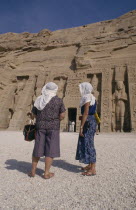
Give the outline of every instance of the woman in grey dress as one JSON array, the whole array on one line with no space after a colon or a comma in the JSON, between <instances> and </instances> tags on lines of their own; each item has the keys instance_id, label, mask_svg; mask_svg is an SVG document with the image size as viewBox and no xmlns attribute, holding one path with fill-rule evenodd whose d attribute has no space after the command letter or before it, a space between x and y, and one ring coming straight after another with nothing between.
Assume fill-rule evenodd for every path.
<instances>
[{"instance_id":1,"label":"woman in grey dress","mask_svg":"<svg viewBox=\"0 0 136 210\"><path fill-rule=\"evenodd\" d=\"M65 108L62 99L61 99L56 95L58 90L58 86L54 83L53 82L49 82L43 87L42 91L42 95L37 98L35 102L33 107L32 112L36 118L36 135L34 148L32 158L32 169L30 173L29 174L30 177L34 177L35 175L37 164L40 158L41 157L45 156L45 172L43 178L48 179L54 176L54 175L55 174L50 172L50 168L55 157L60 157L60 136L59 138L60 130L60 122L65 116Z\"/></svg>"}]
</instances>

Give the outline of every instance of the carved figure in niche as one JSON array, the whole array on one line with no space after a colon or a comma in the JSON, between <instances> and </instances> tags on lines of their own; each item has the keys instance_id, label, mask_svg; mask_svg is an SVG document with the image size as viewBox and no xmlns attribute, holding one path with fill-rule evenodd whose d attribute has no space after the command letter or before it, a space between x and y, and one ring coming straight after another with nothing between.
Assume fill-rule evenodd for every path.
<instances>
[{"instance_id":1,"label":"carved figure in niche","mask_svg":"<svg viewBox=\"0 0 136 210\"><path fill-rule=\"evenodd\" d=\"M58 86L58 97L63 98L65 95L65 91L66 79L64 79L61 77L59 78L54 80L54 81Z\"/></svg>"},{"instance_id":2,"label":"carved figure in niche","mask_svg":"<svg viewBox=\"0 0 136 210\"><path fill-rule=\"evenodd\" d=\"M120 130L122 133L124 125L125 109L125 104L127 101L127 95L125 91L125 87L123 81L116 81L115 90L115 91L112 97L112 126L113 131L117 130L116 131Z\"/></svg>"},{"instance_id":3,"label":"carved figure in niche","mask_svg":"<svg viewBox=\"0 0 136 210\"><path fill-rule=\"evenodd\" d=\"M133 115L136 120L136 105L133 110Z\"/></svg>"},{"instance_id":4,"label":"carved figure in niche","mask_svg":"<svg viewBox=\"0 0 136 210\"><path fill-rule=\"evenodd\" d=\"M0 95L3 90L4 88L4 86L1 82L0 85Z\"/></svg>"},{"instance_id":5,"label":"carved figure in niche","mask_svg":"<svg viewBox=\"0 0 136 210\"><path fill-rule=\"evenodd\" d=\"M15 95L15 106L17 104L18 100L21 95L22 92L24 88L26 83L26 79L22 79L24 80L18 81L17 85L17 89Z\"/></svg>"},{"instance_id":6,"label":"carved figure in niche","mask_svg":"<svg viewBox=\"0 0 136 210\"><path fill-rule=\"evenodd\" d=\"M2 103L2 99L3 97L2 98L3 94L3 87L2 89L0 85L0 104Z\"/></svg>"},{"instance_id":7,"label":"carved figure in niche","mask_svg":"<svg viewBox=\"0 0 136 210\"><path fill-rule=\"evenodd\" d=\"M13 109L9 108L8 123L9 123L12 118L14 113Z\"/></svg>"},{"instance_id":8,"label":"carved figure in niche","mask_svg":"<svg viewBox=\"0 0 136 210\"><path fill-rule=\"evenodd\" d=\"M9 123L12 118L15 110L15 93L17 89L17 83L16 82L18 81L14 80L16 81L12 81L12 84L8 86L10 90L9 95L8 102L7 102L9 110L7 111L9 111L7 119L8 119L8 121Z\"/></svg>"}]
</instances>

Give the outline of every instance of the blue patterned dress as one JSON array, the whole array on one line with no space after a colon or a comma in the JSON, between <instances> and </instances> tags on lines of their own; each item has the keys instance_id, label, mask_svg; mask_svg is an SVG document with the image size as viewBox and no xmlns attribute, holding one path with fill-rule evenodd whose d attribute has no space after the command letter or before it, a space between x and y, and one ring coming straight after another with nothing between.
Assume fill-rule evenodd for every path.
<instances>
[{"instance_id":1,"label":"blue patterned dress","mask_svg":"<svg viewBox=\"0 0 136 210\"><path fill-rule=\"evenodd\" d=\"M78 161L85 164L95 163L96 161L96 151L94 145L94 136L96 131L96 127L97 123L94 114L96 110L96 102L95 105L89 107L89 113L86 121L84 125L83 131L84 137L80 136L79 135L78 142L76 156L76 160L80 160ZM84 110L84 105L81 109L81 113L83 114Z\"/></svg>"}]
</instances>

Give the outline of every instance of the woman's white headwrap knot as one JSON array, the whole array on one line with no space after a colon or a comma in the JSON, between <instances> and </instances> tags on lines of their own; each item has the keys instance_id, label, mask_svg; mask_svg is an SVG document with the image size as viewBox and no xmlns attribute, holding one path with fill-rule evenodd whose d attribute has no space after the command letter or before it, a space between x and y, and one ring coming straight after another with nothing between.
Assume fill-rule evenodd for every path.
<instances>
[{"instance_id":1,"label":"woman's white headwrap knot","mask_svg":"<svg viewBox=\"0 0 136 210\"><path fill-rule=\"evenodd\" d=\"M96 100L94 96L91 94L93 90L93 89L92 85L88 82L84 82L80 84L79 87L81 95L80 106L81 107L88 102L90 102L90 105L94 105L95 104L95 100Z\"/></svg>"},{"instance_id":2,"label":"woman's white headwrap knot","mask_svg":"<svg viewBox=\"0 0 136 210\"><path fill-rule=\"evenodd\" d=\"M35 107L39 110L43 110L44 108L54 96L56 96L58 90L58 86L54 83L52 82L47 83L44 87L43 86L41 93L42 91L42 95L39 96L36 100L34 104Z\"/></svg>"}]
</instances>

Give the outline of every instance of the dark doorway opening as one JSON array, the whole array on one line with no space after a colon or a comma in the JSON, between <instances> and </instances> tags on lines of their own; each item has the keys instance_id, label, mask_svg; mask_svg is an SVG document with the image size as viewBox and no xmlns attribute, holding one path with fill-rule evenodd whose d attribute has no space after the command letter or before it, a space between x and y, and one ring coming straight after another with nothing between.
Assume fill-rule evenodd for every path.
<instances>
[{"instance_id":1,"label":"dark doorway opening","mask_svg":"<svg viewBox=\"0 0 136 210\"><path fill-rule=\"evenodd\" d=\"M76 120L77 112L77 108L68 108L68 131L71 131L76 132Z\"/></svg>"},{"instance_id":2,"label":"dark doorway opening","mask_svg":"<svg viewBox=\"0 0 136 210\"><path fill-rule=\"evenodd\" d=\"M24 80L22 79L28 80L29 78L29 76L25 75L27 76L17 76L17 80Z\"/></svg>"}]
</instances>

